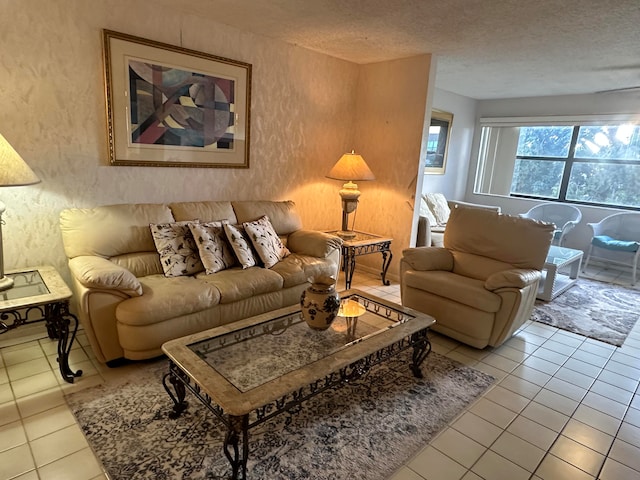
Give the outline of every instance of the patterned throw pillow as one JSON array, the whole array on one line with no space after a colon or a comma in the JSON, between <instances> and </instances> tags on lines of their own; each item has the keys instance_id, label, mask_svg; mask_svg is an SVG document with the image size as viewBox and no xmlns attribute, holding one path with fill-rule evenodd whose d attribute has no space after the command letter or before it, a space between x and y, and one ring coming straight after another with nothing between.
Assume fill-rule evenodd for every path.
<instances>
[{"instance_id":1,"label":"patterned throw pillow","mask_svg":"<svg viewBox=\"0 0 640 480\"><path fill-rule=\"evenodd\" d=\"M189 223L198 223L195 221L186 221L182 222L159 224L150 224L150 228L156 248L160 256L161 263L165 276L170 277L190 275L203 271L204 267L198 254L198 249L195 244L193 236L189 227Z\"/></svg>"},{"instance_id":2,"label":"patterned throw pillow","mask_svg":"<svg viewBox=\"0 0 640 480\"><path fill-rule=\"evenodd\" d=\"M278 236L268 217L266 215L255 221L243 223L244 228L260 258L267 269L271 267L290 254L290 252L284 245Z\"/></svg>"},{"instance_id":3,"label":"patterned throw pillow","mask_svg":"<svg viewBox=\"0 0 640 480\"><path fill-rule=\"evenodd\" d=\"M426 199L429 209L431 210L435 217L438 225L442 225L446 224L449 218L450 214L450 208L444 195L440 193L426 193Z\"/></svg>"},{"instance_id":4,"label":"patterned throw pillow","mask_svg":"<svg viewBox=\"0 0 640 480\"><path fill-rule=\"evenodd\" d=\"M257 263L250 240L248 238L242 226L225 223L223 226L227 239L231 245L234 252L243 269L245 269L257 265Z\"/></svg>"},{"instance_id":5,"label":"patterned throw pillow","mask_svg":"<svg viewBox=\"0 0 640 480\"><path fill-rule=\"evenodd\" d=\"M228 223L227 220L204 223L190 223L189 227L199 251L200 258L207 274L212 274L230 267L236 263L235 256L224 231L223 224Z\"/></svg>"}]
</instances>

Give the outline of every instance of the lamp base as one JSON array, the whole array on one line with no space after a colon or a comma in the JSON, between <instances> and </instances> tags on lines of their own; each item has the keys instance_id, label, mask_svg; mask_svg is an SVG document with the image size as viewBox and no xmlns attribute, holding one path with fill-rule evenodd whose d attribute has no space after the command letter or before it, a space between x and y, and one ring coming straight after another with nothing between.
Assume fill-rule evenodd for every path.
<instances>
[{"instance_id":1,"label":"lamp base","mask_svg":"<svg viewBox=\"0 0 640 480\"><path fill-rule=\"evenodd\" d=\"M0 280L0 291L3 291L9 289L13 286L14 282L13 279L9 278L10 277L3 276Z\"/></svg>"},{"instance_id":2,"label":"lamp base","mask_svg":"<svg viewBox=\"0 0 640 480\"><path fill-rule=\"evenodd\" d=\"M352 239L356 237L356 233L354 231L349 231L343 230L336 232L336 234L339 237L343 239Z\"/></svg>"}]
</instances>

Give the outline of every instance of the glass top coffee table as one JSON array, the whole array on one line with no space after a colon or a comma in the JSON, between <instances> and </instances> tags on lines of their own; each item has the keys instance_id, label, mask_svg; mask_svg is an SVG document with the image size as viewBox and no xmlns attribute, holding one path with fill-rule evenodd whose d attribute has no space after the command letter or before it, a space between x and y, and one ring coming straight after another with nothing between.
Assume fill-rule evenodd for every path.
<instances>
[{"instance_id":1,"label":"glass top coffee table","mask_svg":"<svg viewBox=\"0 0 640 480\"><path fill-rule=\"evenodd\" d=\"M372 366L385 361L408 349L413 349L410 368L416 377L421 378L420 366L432 348L426 332L436 322L432 317L357 290L341 292L341 301L358 301L365 311L358 317L336 317L330 328L324 331L312 330L302 318L299 306L292 306L167 342L161 347L169 359L169 371L163 379L164 387L174 403L171 418L179 416L186 407L185 397L187 389L224 423L227 430L223 450L231 465L233 479L245 479L248 453L248 430L328 389L354 381L366 374Z\"/></svg>"},{"instance_id":2,"label":"glass top coffee table","mask_svg":"<svg viewBox=\"0 0 640 480\"><path fill-rule=\"evenodd\" d=\"M543 274L538 291L537 298L549 302L575 284L578 280L583 253L581 250L576 250L552 245L549 250L543 269ZM568 274L559 272L564 268L569 268Z\"/></svg>"}]
</instances>

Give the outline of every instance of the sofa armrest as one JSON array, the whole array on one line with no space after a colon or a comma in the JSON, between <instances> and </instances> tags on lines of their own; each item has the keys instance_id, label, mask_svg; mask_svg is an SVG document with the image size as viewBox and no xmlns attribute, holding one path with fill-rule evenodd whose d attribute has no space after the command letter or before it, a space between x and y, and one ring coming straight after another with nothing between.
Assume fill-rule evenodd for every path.
<instances>
[{"instance_id":1,"label":"sofa armrest","mask_svg":"<svg viewBox=\"0 0 640 480\"><path fill-rule=\"evenodd\" d=\"M432 239L431 238L431 228L429 220L426 216L421 215L418 219L418 224L416 242L416 247L431 246Z\"/></svg>"},{"instance_id":2,"label":"sofa armrest","mask_svg":"<svg viewBox=\"0 0 640 480\"><path fill-rule=\"evenodd\" d=\"M484 285L487 290L494 291L501 288L523 288L533 284L541 279L541 271L530 269L511 269L495 273L488 277Z\"/></svg>"},{"instance_id":3,"label":"sofa armrest","mask_svg":"<svg viewBox=\"0 0 640 480\"><path fill-rule=\"evenodd\" d=\"M406 263L414 270L419 270L423 271L434 270L452 271L454 262L453 257L450 251L444 248L436 247L418 247L403 250L403 255L402 262Z\"/></svg>"},{"instance_id":4,"label":"sofa armrest","mask_svg":"<svg viewBox=\"0 0 640 480\"><path fill-rule=\"evenodd\" d=\"M77 280L81 284L87 288L93 289L112 290L118 290L132 297L142 295L142 286L136 277L128 270L104 258L95 256L79 256L69 260L69 267L72 274Z\"/></svg>"},{"instance_id":5,"label":"sofa armrest","mask_svg":"<svg viewBox=\"0 0 640 480\"><path fill-rule=\"evenodd\" d=\"M341 248L343 241L337 236L319 231L309 230L298 230L291 233L287 239L287 246L291 252L321 258L326 258L334 251Z\"/></svg>"}]
</instances>

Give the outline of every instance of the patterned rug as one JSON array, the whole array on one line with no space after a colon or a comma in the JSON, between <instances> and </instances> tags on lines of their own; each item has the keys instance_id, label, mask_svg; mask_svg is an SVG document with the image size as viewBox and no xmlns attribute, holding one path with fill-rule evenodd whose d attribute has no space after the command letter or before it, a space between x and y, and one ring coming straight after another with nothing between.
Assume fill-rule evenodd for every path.
<instances>
[{"instance_id":1,"label":"patterned rug","mask_svg":"<svg viewBox=\"0 0 640 480\"><path fill-rule=\"evenodd\" d=\"M537 301L531 319L535 321L549 325L618 346L622 345L627 336L640 317L640 291L613 284L580 278L576 284L550 302Z\"/></svg>"},{"instance_id":2,"label":"patterned rug","mask_svg":"<svg viewBox=\"0 0 640 480\"><path fill-rule=\"evenodd\" d=\"M441 429L487 389L495 381L492 377L432 352L422 365L423 379L413 378L408 367L411 353L406 352L388 363L374 367L367 376L352 384L326 392L306 402L298 412L281 414L249 431L248 479L291 480L305 479L324 480L371 480L387 478L420 449ZM75 393L67 397L67 401L90 444L112 480L161 479L229 479L230 468L222 450L224 431L220 421L187 392L189 407L176 421L167 418L172 403L162 386L161 379L166 369L166 361L136 367L137 372L123 375L120 380Z\"/></svg>"}]
</instances>

